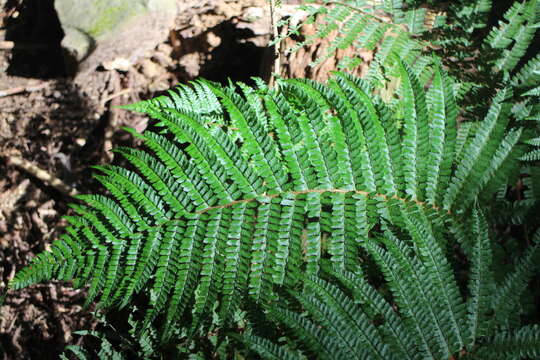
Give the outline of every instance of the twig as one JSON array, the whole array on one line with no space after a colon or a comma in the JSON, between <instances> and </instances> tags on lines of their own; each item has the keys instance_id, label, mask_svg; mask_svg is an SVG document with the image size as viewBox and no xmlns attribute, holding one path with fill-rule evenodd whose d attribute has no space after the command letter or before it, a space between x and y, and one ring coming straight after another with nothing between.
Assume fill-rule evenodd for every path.
<instances>
[{"instance_id":1,"label":"twig","mask_svg":"<svg viewBox=\"0 0 540 360\"><path fill-rule=\"evenodd\" d=\"M9 18L19 11L22 6L22 4L18 3L20 4L14 4L13 7L10 8L2 12L0 12L0 18ZM7 7L7 6L8 5L4 6Z\"/></svg>"},{"instance_id":2,"label":"twig","mask_svg":"<svg viewBox=\"0 0 540 360\"><path fill-rule=\"evenodd\" d=\"M10 50L14 49L21 50L34 50L45 49L50 47L54 45L52 44L26 44L16 43L12 41L0 41L0 50Z\"/></svg>"},{"instance_id":3,"label":"twig","mask_svg":"<svg viewBox=\"0 0 540 360\"><path fill-rule=\"evenodd\" d=\"M112 100L116 98L130 93L134 91L132 88L127 88L120 91L114 93L102 99L100 104L103 108L105 106L107 102Z\"/></svg>"},{"instance_id":4,"label":"twig","mask_svg":"<svg viewBox=\"0 0 540 360\"><path fill-rule=\"evenodd\" d=\"M10 41L0 41L0 50L10 50L14 48L14 42Z\"/></svg>"},{"instance_id":5,"label":"twig","mask_svg":"<svg viewBox=\"0 0 540 360\"><path fill-rule=\"evenodd\" d=\"M16 155L5 155L8 164L15 166L25 171L31 175L45 183L45 184L54 188L60 192L67 196L74 196L78 194L77 190L63 182L62 180L35 165L29 161Z\"/></svg>"},{"instance_id":6,"label":"twig","mask_svg":"<svg viewBox=\"0 0 540 360\"><path fill-rule=\"evenodd\" d=\"M4 90L0 90L0 97L4 97L14 95L25 92L29 92L38 91L43 89L48 86L49 83L45 82L39 84L27 86L21 86L8 89Z\"/></svg>"},{"instance_id":7,"label":"twig","mask_svg":"<svg viewBox=\"0 0 540 360\"><path fill-rule=\"evenodd\" d=\"M269 83L269 87L278 87L275 80L277 74L278 77L281 73L280 44L279 37L279 33L277 21L276 10L277 5L276 4L276 0L270 0L270 8L271 28L273 38L272 40L276 41L274 45L274 62L273 71L270 78Z\"/></svg>"},{"instance_id":8,"label":"twig","mask_svg":"<svg viewBox=\"0 0 540 360\"><path fill-rule=\"evenodd\" d=\"M103 156L109 161L107 162L112 162L115 154L111 151L113 147L113 139L115 128L117 125L118 110L117 106L120 105L119 98L119 94L124 90L121 90L121 84L119 76L116 71L111 71L111 79L115 93L109 96L111 99L101 102L105 105L106 102L110 100L109 113L105 127L104 133L103 150Z\"/></svg>"},{"instance_id":9,"label":"twig","mask_svg":"<svg viewBox=\"0 0 540 360\"><path fill-rule=\"evenodd\" d=\"M5 18L10 17L16 12L16 8L13 8L7 11L1 12L0 13L0 18Z\"/></svg>"}]
</instances>

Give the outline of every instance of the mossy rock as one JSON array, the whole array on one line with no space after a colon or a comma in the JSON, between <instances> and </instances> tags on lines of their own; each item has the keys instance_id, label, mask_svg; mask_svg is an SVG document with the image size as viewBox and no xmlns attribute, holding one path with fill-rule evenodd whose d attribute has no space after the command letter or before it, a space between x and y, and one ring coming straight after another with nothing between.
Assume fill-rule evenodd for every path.
<instances>
[{"instance_id":1,"label":"mossy rock","mask_svg":"<svg viewBox=\"0 0 540 360\"><path fill-rule=\"evenodd\" d=\"M65 34L62 44L71 59L76 63L79 73L83 73L93 69L102 62L111 61L117 58L124 58L133 62L164 39L173 25L177 10L176 0L55 0L55 6L59 19Z\"/></svg>"}]
</instances>

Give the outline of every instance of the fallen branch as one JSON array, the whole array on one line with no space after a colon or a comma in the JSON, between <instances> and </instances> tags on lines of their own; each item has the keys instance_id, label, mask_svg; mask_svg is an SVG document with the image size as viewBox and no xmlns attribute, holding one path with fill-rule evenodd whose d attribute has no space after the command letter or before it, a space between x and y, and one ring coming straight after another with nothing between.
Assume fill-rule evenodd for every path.
<instances>
[{"instance_id":1,"label":"fallen branch","mask_svg":"<svg viewBox=\"0 0 540 360\"><path fill-rule=\"evenodd\" d=\"M14 42L12 41L0 41L0 50L10 50L14 48Z\"/></svg>"},{"instance_id":2,"label":"fallen branch","mask_svg":"<svg viewBox=\"0 0 540 360\"><path fill-rule=\"evenodd\" d=\"M40 180L47 185L52 187L67 196L74 196L78 194L76 189L66 184L60 179L46 171L40 168L29 161L16 155L4 155L6 158L8 164L15 166L25 171L34 177Z\"/></svg>"},{"instance_id":3,"label":"fallen branch","mask_svg":"<svg viewBox=\"0 0 540 360\"><path fill-rule=\"evenodd\" d=\"M110 72L113 87L115 92L108 97L111 98L103 102L104 106L110 99L109 108L109 115L107 119L107 123L105 125L103 147L103 154L105 158L109 163L113 161L114 157L114 153L112 152L113 146L113 138L115 130L117 126L117 120L119 111L120 110L116 107L120 105L120 98L118 94L121 94L124 90L121 89L121 83L119 75L116 71Z\"/></svg>"},{"instance_id":4,"label":"fallen branch","mask_svg":"<svg viewBox=\"0 0 540 360\"><path fill-rule=\"evenodd\" d=\"M12 41L0 41L0 50L11 50L15 49L20 50L36 50L45 49L50 47L54 45L52 44L34 44L16 43Z\"/></svg>"},{"instance_id":5,"label":"fallen branch","mask_svg":"<svg viewBox=\"0 0 540 360\"><path fill-rule=\"evenodd\" d=\"M135 90L131 88L127 88L122 90L108 96L102 99L100 103L101 107L105 107L106 103L116 98L130 93L134 91Z\"/></svg>"},{"instance_id":6,"label":"fallen branch","mask_svg":"<svg viewBox=\"0 0 540 360\"><path fill-rule=\"evenodd\" d=\"M30 92L42 90L43 88L47 87L49 83L45 82L39 84L28 86L21 86L8 89L4 90L0 90L0 97L4 97L14 95L25 92Z\"/></svg>"}]
</instances>

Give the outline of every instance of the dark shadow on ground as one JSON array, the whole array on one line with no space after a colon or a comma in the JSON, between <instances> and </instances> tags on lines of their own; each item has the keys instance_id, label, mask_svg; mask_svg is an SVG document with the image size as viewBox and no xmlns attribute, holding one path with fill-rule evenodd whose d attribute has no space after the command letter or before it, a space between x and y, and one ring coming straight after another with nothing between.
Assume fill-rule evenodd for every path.
<instances>
[{"instance_id":1,"label":"dark shadow on ground","mask_svg":"<svg viewBox=\"0 0 540 360\"><path fill-rule=\"evenodd\" d=\"M223 22L201 34L191 38L181 39L182 44L177 55L182 56L191 53L202 53L203 59L197 76L226 85L229 80L244 82L253 86L252 77L268 78L270 73L268 60L269 50L268 46L258 46L252 41L258 36L249 29L237 28L234 19ZM215 34L220 40L220 44L216 47L211 47L206 40L209 33ZM176 72L178 78L181 82L192 80L180 67Z\"/></svg>"},{"instance_id":2,"label":"dark shadow on ground","mask_svg":"<svg viewBox=\"0 0 540 360\"><path fill-rule=\"evenodd\" d=\"M54 7L54 0L24 0L19 9L19 14L16 18L10 17L6 24L6 40L15 42L15 47L12 52L12 56L8 70L8 74L12 76L47 79L65 75L63 55L60 43L64 35Z\"/></svg>"}]
</instances>

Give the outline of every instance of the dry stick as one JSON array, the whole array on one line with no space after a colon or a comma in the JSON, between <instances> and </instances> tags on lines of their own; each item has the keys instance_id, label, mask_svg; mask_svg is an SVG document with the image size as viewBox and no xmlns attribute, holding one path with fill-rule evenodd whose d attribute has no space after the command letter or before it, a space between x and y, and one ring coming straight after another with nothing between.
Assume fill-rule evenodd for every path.
<instances>
[{"instance_id":1,"label":"dry stick","mask_svg":"<svg viewBox=\"0 0 540 360\"><path fill-rule=\"evenodd\" d=\"M115 93L103 102L104 106L107 101L110 101L109 111L109 115L105 129L104 133L103 150L102 148L104 157L109 161L107 162L112 162L115 154L111 151L113 148L113 139L115 128L117 125L118 110L117 106L120 105L119 99L120 99L119 94L124 90L121 90L121 85L119 76L117 72L113 70L111 73L111 80L113 83Z\"/></svg>"},{"instance_id":2,"label":"dry stick","mask_svg":"<svg viewBox=\"0 0 540 360\"><path fill-rule=\"evenodd\" d=\"M108 96L101 100L101 106L104 107L108 101L110 101L116 98L130 93L134 91L135 90L131 88L127 88L122 90Z\"/></svg>"},{"instance_id":3,"label":"dry stick","mask_svg":"<svg viewBox=\"0 0 540 360\"><path fill-rule=\"evenodd\" d=\"M5 18L10 18L16 13L19 11L22 4L18 4L14 6L13 7L2 12L0 12L0 19ZM2 24L2 27L5 27L5 24Z\"/></svg>"},{"instance_id":4,"label":"dry stick","mask_svg":"<svg viewBox=\"0 0 540 360\"><path fill-rule=\"evenodd\" d=\"M276 74L278 77L281 73L280 49L279 34L277 22L276 5L276 0L270 0L270 8L271 28L273 39L276 43L274 45L274 65L272 74L269 81L269 85L271 88L274 87L277 89L277 85L275 80Z\"/></svg>"},{"instance_id":5,"label":"dry stick","mask_svg":"<svg viewBox=\"0 0 540 360\"><path fill-rule=\"evenodd\" d=\"M11 17L13 13L17 12L16 11L16 8L13 8L7 11L1 12L0 13L0 18Z\"/></svg>"},{"instance_id":6,"label":"dry stick","mask_svg":"<svg viewBox=\"0 0 540 360\"><path fill-rule=\"evenodd\" d=\"M7 161L8 164L13 165L25 171L31 175L45 183L45 184L54 188L60 192L67 196L74 196L78 194L76 189L66 184L60 179L46 171L40 168L29 161L16 155L6 155Z\"/></svg>"},{"instance_id":7,"label":"dry stick","mask_svg":"<svg viewBox=\"0 0 540 360\"><path fill-rule=\"evenodd\" d=\"M10 50L14 48L14 42L12 41L0 41L0 50Z\"/></svg>"},{"instance_id":8,"label":"dry stick","mask_svg":"<svg viewBox=\"0 0 540 360\"><path fill-rule=\"evenodd\" d=\"M54 44L26 44L16 43L12 41L0 41L0 50L11 50L16 48L18 50L36 50L48 48L54 46Z\"/></svg>"},{"instance_id":9,"label":"dry stick","mask_svg":"<svg viewBox=\"0 0 540 360\"><path fill-rule=\"evenodd\" d=\"M21 86L8 89L4 90L0 90L0 97L4 97L14 95L25 92L30 92L42 90L43 88L47 87L49 83L45 82L39 84L26 86Z\"/></svg>"}]
</instances>

